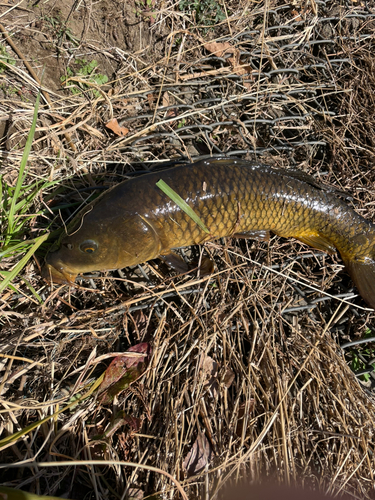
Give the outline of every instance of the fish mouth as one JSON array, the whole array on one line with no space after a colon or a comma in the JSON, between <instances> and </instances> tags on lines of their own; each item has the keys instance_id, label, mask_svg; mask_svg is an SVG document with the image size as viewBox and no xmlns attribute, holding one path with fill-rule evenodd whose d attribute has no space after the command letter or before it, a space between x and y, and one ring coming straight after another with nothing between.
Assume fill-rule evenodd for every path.
<instances>
[{"instance_id":1,"label":"fish mouth","mask_svg":"<svg viewBox=\"0 0 375 500\"><path fill-rule=\"evenodd\" d=\"M43 278L50 284L52 283L73 285L77 274L71 273L65 269L61 268L60 270L55 267L51 265L46 263L42 269L41 273Z\"/></svg>"}]
</instances>

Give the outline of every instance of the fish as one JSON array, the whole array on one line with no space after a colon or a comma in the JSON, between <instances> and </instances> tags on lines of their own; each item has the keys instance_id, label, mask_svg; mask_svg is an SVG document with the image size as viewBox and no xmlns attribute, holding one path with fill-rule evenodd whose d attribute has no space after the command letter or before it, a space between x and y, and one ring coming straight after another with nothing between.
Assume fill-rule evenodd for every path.
<instances>
[{"instance_id":1,"label":"fish","mask_svg":"<svg viewBox=\"0 0 375 500\"><path fill-rule=\"evenodd\" d=\"M350 276L362 297L370 307L375 308L375 225L360 215L333 192L302 171L278 168L255 162L232 158L202 160L192 163L179 165L160 172L154 172L124 181L111 188L85 207L78 215L68 233L61 238L59 249L48 254L42 275L51 282L73 284L79 273L119 269L160 258L176 269L186 271L187 264L173 250L223 237L269 240L270 233L286 238L294 238L312 247L330 253L338 251ZM203 224L198 224L155 184L161 179L192 208Z\"/></svg>"}]
</instances>

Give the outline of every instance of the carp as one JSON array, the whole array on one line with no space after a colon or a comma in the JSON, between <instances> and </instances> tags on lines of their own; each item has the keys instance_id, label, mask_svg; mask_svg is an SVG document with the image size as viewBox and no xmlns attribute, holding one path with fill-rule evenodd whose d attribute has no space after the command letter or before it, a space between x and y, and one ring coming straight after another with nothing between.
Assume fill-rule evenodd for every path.
<instances>
[{"instance_id":1,"label":"carp","mask_svg":"<svg viewBox=\"0 0 375 500\"><path fill-rule=\"evenodd\" d=\"M160 172L155 172L127 180L111 188L83 209L75 219L75 225L61 240L59 249L48 254L43 272L44 278L60 283L72 284L78 274L92 271L117 269L142 263L158 257L180 270L186 270L183 260L173 253L173 249L191 245L222 237L268 239L270 232L285 238L293 237L310 246L328 252L339 252L348 272L363 298L371 307L375 308L375 225L358 214L343 201L303 172L272 167L237 159L205 159L191 164L180 165ZM193 210L208 229L208 233L155 184L161 179L176 192Z\"/></svg>"}]
</instances>

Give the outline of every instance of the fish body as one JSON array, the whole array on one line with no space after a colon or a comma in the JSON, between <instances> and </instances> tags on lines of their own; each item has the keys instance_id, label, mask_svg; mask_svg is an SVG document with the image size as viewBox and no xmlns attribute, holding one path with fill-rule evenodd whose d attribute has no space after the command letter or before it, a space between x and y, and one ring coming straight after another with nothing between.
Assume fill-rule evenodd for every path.
<instances>
[{"instance_id":1,"label":"fish body","mask_svg":"<svg viewBox=\"0 0 375 500\"><path fill-rule=\"evenodd\" d=\"M358 214L344 202L329 191L318 186L314 179L301 172L273 168L269 166L235 159L211 159L174 167L164 171L152 173L125 181L113 187L82 210L76 220L76 226L62 239L59 250L47 256L44 276L57 282L73 283L77 273L122 268L160 257L173 262L173 249L227 236L240 237L264 237L271 232L283 237L293 237L313 247L330 252L338 250L351 276L362 296L370 306L375 307L375 225ZM209 230L209 235L155 184L161 179L176 192L194 211Z\"/></svg>"}]
</instances>

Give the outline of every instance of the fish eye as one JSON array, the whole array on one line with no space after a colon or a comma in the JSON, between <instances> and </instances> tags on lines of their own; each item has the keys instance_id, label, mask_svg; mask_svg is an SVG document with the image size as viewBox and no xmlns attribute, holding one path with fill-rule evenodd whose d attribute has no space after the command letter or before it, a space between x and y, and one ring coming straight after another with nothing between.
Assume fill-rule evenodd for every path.
<instances>
[{"instance_id":1,"label":"fish eye","mask_svg":"<svg viewBox=\"0 0 375 500\"><path fill-rule=\"evenodd\" d=\"M96 242L92 240L87 240L82 243L81 243L80 247L79 247L81 251L88 254L92 254L93 253L97 250L98 246Z\"/></svg>"}]
</instances>

